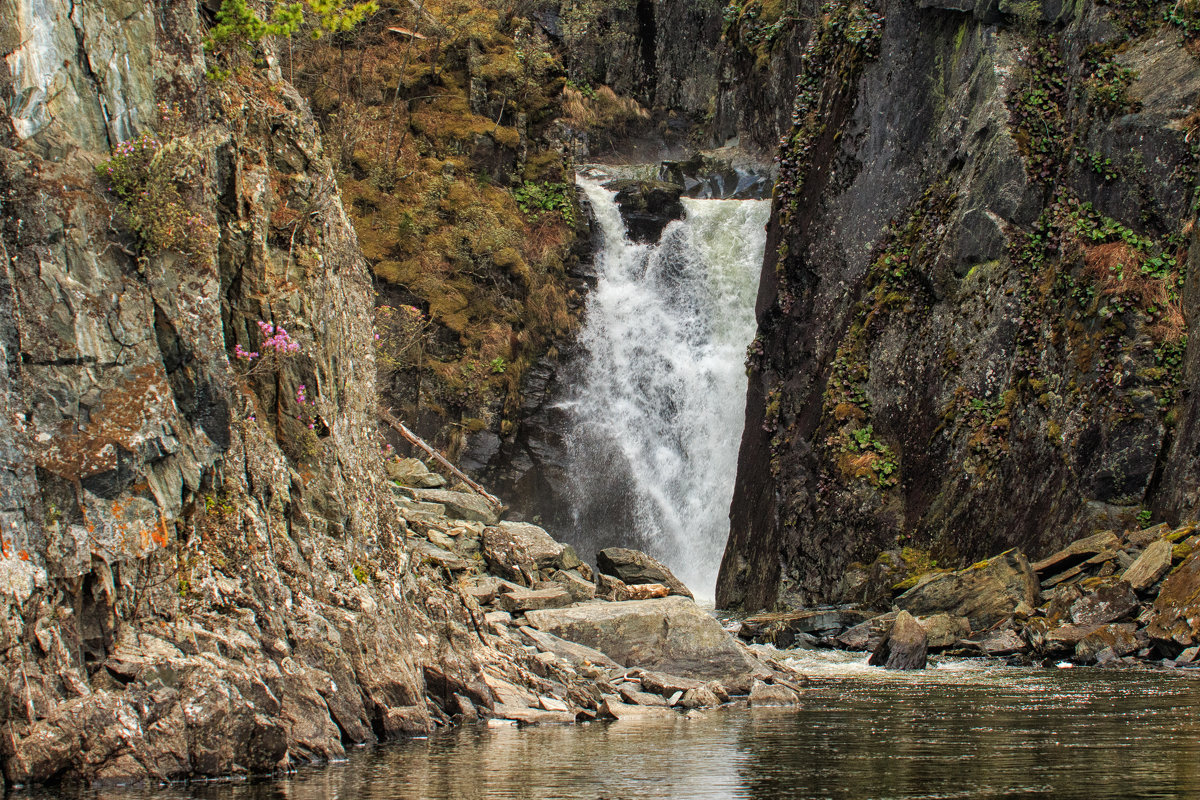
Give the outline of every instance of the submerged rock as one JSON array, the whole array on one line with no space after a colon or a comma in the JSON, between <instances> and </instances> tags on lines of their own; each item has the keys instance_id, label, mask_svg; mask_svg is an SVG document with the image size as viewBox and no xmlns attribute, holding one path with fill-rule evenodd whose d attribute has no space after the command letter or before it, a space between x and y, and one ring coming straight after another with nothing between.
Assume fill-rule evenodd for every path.
<instances>
[{"instance_id":1,"label":"submerged rock","mask_svg":"<svg viewBox=\"0 0 1200 800\"><path fill-rule=\"evenodd\" d=\"M755 680L751 688L748 700L749 707L794 707L800 705L800 695L794 690L788 687L776 684L769 684L759 680Z\"/></svg>"},{"instance_id":2,"label":"submerged rock","mask_svg":"<svg viewBox=\"0 0 1200 800\"><path fill-rule=\"evenodd\" d=\"M925 631L914 617L906 611L901 610L891 628L868 660L869 664L897 670L911 670L924 669L927 662L927 636Z\"/></svg>"}]
</instances>

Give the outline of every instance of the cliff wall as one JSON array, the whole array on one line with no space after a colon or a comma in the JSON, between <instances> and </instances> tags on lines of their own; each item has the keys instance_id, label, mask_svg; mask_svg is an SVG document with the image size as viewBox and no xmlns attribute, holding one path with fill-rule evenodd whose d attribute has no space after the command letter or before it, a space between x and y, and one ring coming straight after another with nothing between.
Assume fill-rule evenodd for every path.
<instances>
[{"instance_id":1,"label":"cliff wall","mask_svg":"<svg viewBox=\"0 0 1200 800\"><path fill-rule=\"evenodd\" d=\"M759 334L748 355L750 386L730 535L718 589L718 604L748 608L863 599L871 563L884 551L907 548L941 564L968 563L1011 546L1037 556L1092 530L1190 518L1196 511L1194 387L1198 342L1186 335L1197 312L1196 149L1200 79L1194 6L1132 3L950 3L806 4L766 29L742 6L746 77L798 56L800 65L758 301Z\"/></svg>"},{"instance_id":2,"label":"cliff wall","mask_svg":"<svg viewBox=\"0 0 1200 800\"><path fill-rule=\"evenodd\" d=\"M293 762L338 755L347 744L428 728L439 716L426 701L426 666L436 663L442 686L479 686L479 663L471 648L464 602L410 558L399 508L381 479L380 441L376 434L371 282L307 106L281 77L269 47L257 53L266 63L218 75L202 52L203 4L8 0L0 5L0 94L7 112L0 121L0 408L0 526L0 682L4 687L2 760L7 781L163 779L269 771Z\"/></svg>"}]
</instances>

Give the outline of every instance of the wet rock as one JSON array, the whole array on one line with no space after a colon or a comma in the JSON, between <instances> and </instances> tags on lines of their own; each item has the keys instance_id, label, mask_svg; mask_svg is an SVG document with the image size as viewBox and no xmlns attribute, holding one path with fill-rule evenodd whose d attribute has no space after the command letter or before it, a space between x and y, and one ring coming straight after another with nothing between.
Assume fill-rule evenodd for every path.
<instances>
[{"instance_id":1,"label":"wet rock","mask_svg":"<svg viewBox=\"0 0 1200 800\"><path fill-rule=\"evenodd\" d=\"M964 617L958 617L947 614L939 614L930 617L918 618L918 622L925 631L929 650L934 651L941 650L952 646L961 639L970 636L971 630L968 620Z\"/></svg>"},{"instance_id":2,"label":"wet rock","mask_svg":"<svg viewBox=\"0 0 1200 800\"><path fill-rule=\"evenodd\" d=\"M1070 607L1070 618L1076 625L1103 624L1118 621L1133 615L1139 608L1139 603L1129 584L1120 579L1107 579L1103 584L1085 594Z\"/></svg>"},{"instance_id":3,"label":"wet rock","mask_svg":"<svg viewBox=\"0 0 1200 800\"><path fill-rule=\"evenodd\" d=\"M639 671L640 678L643 688L651 692L667 697L704 685L703 681L654 671Z\"/></svg>"},{"instance_id":4,"label":"wet rock","mask_svg":"<svg viewBox=\"0 0 1200 800\"><path fill-rule=\"evenodd\" d=\"M680 199L683 192L683 186L662 181L648 180L619 180L608 183L605 187L616 192L615 200L618 205L630 239L640 243L658 243L667 224L684 216L684 209Z\"/></svg>"},{"instance_id":5,"label":"wet rock","mask_svg":"<svg viewBox=\"0 0 1200 800\"><path fill-rule=\"evenodd\" d=\"M901 611L887 634L868 660L869 664L897 670L913 670L925 668L927 659L927 637L925 631L913 616L906 611Z\"/></svg>"},{"instance_id":6,"label":"wet rock","mask_svg":"<svg viewBox=\"0 0 1200 800\"><path fill-rule=\"evenodd\" d=\"M687 690L677 701L677 705L686 709L713 708L720 705L720 701L716 694L707 686L700 686Z\"/></svg>"},{"instance_id":7,"label":"wet rock","mask_svg":"<svg viewBox=\"0 0 1200 800\"><path fill-rule=\"evenodd\" d=\"M781 685L767 683L756 679L752 685L748 700L749 707L794 707L800 705L800 695L792 689Z\"/></svg>"},{"instance_id":8,"label":"wet rock","mask_svg":"<svg viewBox=\"0 0 1200 800\"><path fill-rule=\"evenodd\" d=\"M564 588L557 586L553 588L531 590L527 589L513 589L500 595L499 600L501 607L510 613L515 614L525 613L536 610L561 608L569 605L573 602L571 596Z\"/></svg>"},{"instance_id":9,"label":"wet rock","mask_svg":"<svg viewBox=\"0 0 1200 800\"><path fill-rule=\"evenodd\" d=\"M665 565L643 552L627 548L614 547L601 550L596 555L597 570L602 574L614 577L631 586L639 584L661 584L668 587L671 595L693 596L690 591Z\"/></svg>"},{"instance_id":10,"label":"wet rock","mask_svg":"<svg viewBox=\"0 0 1200 800\"><path fill-rule=\"evenodd\" d=\"M875 616L870 612L853 609L809 609L787 612L778 612L754 615L744 620L739 636L753 641L771 643L782 649L792 647L799 634L812 634L820 636L834 635L858 625Z\"/></svg>"},{"instance_id":11,"label":"wet rock","mask_svg":"<svg viewBox=\"0 0 1200 800\"><path fill-rule=\"evenodd\" d=\"M1001 656L1014 654L1022 652L1028 648L1027 643L1018 634L1011 630L1004 629L990 633L978 639L971 640L967 643L973 645L982 655L991 656Z\"/></svg>"},{"instance_id":12,"label":"wet rock","mask_svg":"<svg viewBox=\"0 0 1200 800\"><path fill-rule=\"evenodd\" d=\"M1010 617L1022 604L1029 609L1037 605L1040 595L1039 585L1030 565L1021 552L1010 550L989 560L960 571L929 576L896 599L896 606L914 615L925 616L943 612L968 619L973 630L984 630Z\"/></svg>"},{"instance_id":13,"label":"wet rock","mask_svg":"<svg viewBox=\"0 0 1200 800\"><path fill-rule=\"evenodd\" d=\"M1101 653L1107 650L1119 657L1133 653L1141 646L1135 633L1136 626L1131 623L1103 625L1092 630L1076 643L1074 652L1076 661L1083 664L1097 663Z\"/></svg>"},{"instance_id":14,"label":"wet rock","mask_svg":"<svg viewBox=\"0 0 1200 800\"><path fill-rule=\"evenodd\" d=\"M677 713L668 708L655 706L645 706L622 703L616 698L606 698L599 709L600 715L617 720L631 720L655 718L663 718L672 719L678 717Z\"/></svg>"},{"instance_id":15,"label":"wet rock","mask_svg":"<svg viewBox=\"0 0 1200 800\"><path fill-rule=\"evenodd\" d=\"M389 478L403 486L417 488L426 488L435 489L444 487L447 483L446 479L442 476L429 470L423 462L415 458L395 459L386 461L386 470Z\"/></svg>"},{"instance_id":16,"label":"wet rock","mask_svg":"<svg viewBox=\"0 0 1200 800\"><path fill-rule=\"evenodd\" d=\"M1041 649L1049 653L1073 651L1078 643L1087 636L1102 626L1098 625L1079 625L1069 624L1048 630L1041 638Z\"/></svg>"},{"instance_id":17,"label":"wet rock","mask_svg":"<svg viewBox=\"0 0 1200 800\"><path fill-rule=\"evenodd\" d=\"M531 626L601 651L619 663L705 680L714 679L729 683L742 679L756 667L715 619L686 598L668 597L656 600L581 603L564 609L529 611L526 616Z\"/></svg>"},{"instance_id":18,"label":"wet rock","mask_svg":"<svg viewBox=\"0 0 1200 800\"><path fill-rule=\"evenodd\" d=\"M445 513L452 518L470 521L476 521L491 525L496 524L499 518L498 509L482 496L477 494L440 489L413 489L413 496L419 501L441 504L445 509Z\"/></svg>"},{"instance_id":19,"label":"wet rock","mask_svg":"<svg viewBox=\"0 0 1200 800\"><path fill-rule=\"evenodd\" d=\"M1164 539L1159 539L1149 544L1136 560L1122 573L1122 579L1130 585L1134 591L1143 591L1150 588L1162 578L1170 569L1172 561L1172 543Z\"/></svg>"},{"instance_id":20,"label":"wet rock","mask_svg":"<svg viewBox=\"0 0 1200 800\"><path fill-rule=\"evenodd\" d=\"M898 612L888 612L887 614L877 615L868 620L850 628L835 639L838 644L848 650L865 650L874 651L882 640L888 630L894 622Z\"/></svg>"},{"instance_id":21,"label":"wet rock","mask_svg":"<svg viewBox=\"0 0 1200 800\"><path fill-rule=\"evenodd\" d=\"M668 707L667 699L660 695L638 690L634 684L623 684L617 688L621 697L626 703L638 705Z\"/></svg>"},{"instance_id":22,"label":"wet rock","mask_svg":"<svg viewBox=\"0 0 1200 800\"><path fill-rule=\"evenodd\" d=\"M493 712L497 718L512 720L524 725L547 724L570 724L575 722L575 715L568 711L548 710L542 708L497 704Z\"/></svg>"}]
</instances>

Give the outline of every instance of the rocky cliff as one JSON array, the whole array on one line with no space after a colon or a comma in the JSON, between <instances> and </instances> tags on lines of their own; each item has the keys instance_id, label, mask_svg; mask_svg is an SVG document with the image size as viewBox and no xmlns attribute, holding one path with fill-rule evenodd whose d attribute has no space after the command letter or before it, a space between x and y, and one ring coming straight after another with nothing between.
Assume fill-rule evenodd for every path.
<instances>
[{"instance_id":1,"label":"rocky cliff","mask_svg":"<svg viewBox=\"0 0 1200 800\"><path fill-rule=\"evenodd\" d=\"M1196 176L1200 77L1195 4L941 2L805 3L772 15L754 0L727 14L746 77L769 74L782 61L797 60L794 102L780 151L781 169L758 303L759 334L748 355L750 382L731 532L718 589L718 604L751 608L861 599L866 573L882 552L902 549L943 565L963 564L1012 546L1038 557L1093 530L1191 518L1196 512L1195 340L1186 335L1197 312Z\"/></svg>"},{"instance_id":2,"label":"rocky cliff","mask_svg":"<svg viewBox=\"0 0 1200 800\"><path fill-rule=\"evenodd\" d=\"M7 783L163 780L267 772L342 755L345 747L488 716L531 723L627 716L644 704L700 708L776 678L685 596L640 574L590 577L574 555L535 526L500 524L494 504L477 494L430 488L445 480L392 457L377 426L376 362L396 355L377 330L371 279L309 106L283 77L294 69L284 30L265 37L251 17L213 13L214 4L0 1L0 274L0 454L0 760ZM482 190L444 173L446 192ZM663 645L667 630L686 645Z\"/></svg>"}]
</instances>

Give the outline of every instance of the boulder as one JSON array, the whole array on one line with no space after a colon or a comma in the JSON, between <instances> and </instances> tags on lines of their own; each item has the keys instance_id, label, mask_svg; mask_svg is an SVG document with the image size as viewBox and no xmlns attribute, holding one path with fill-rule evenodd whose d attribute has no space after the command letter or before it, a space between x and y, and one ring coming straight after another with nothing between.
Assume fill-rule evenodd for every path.
<instances>
[{"instance_id":1,"label":"boulder","mask_svg":"<svg viewBox=\"0 0 1200 800\"><path fill-rule=\"evenodd\" d=\"M510 613L515 614L525 613L536 610L561 608L569 605L573 602L569 593L563 587L557 586L553 588L541 589L513 589L499 596L499 602L502 608Z\"/></svg>"},{"instance_id":2,"label":"boulder","mask_svg":"<svg viewBox=\"0 0 1200 800\"><path fill-rule=\"evenodd\" d=\"M639 666L692 678L721 680L728 684L743 681L757 666L715 619L686 598L669 597L655 600L580 603L568 608L530 611L525 615L532 627L599 650L624 666Z\"/></svg>"},{"instance_id":3,"label":"boulder","mask_svg":"<svg viewBox=\"0 0 1200 800\"><path fill-rule=\"evenodd\" d=\"M707 686L700 686L687 690L677 701L677 705L683 708L689 709L706 708L713 708L720 705L720 701L716 694Z\"/></svg>"},{"instance_id":4,"label":"boulder","mask_svg":"<svg viewBox=\"0 0 1200 800\"><path fill-rule=\"evenodd\" d=\"M1164 579L1150 612L1147 631L1152 638L1165 641L1172 640L1190 647L1200 632L1200 551L1194 551L1185 557L1178 567Z\"/></svg>"},{"instance_id":5,"label":"boulder","mask_svg":"<svg viewBox=\"0 0 1200 800\"><path fill-rule=\"evenodd\" d=\"M563 586L577 603L594 599L597 590L593 583L584 579L577 570L563 570L559 569L551 576L551 580Z\"/></svg>"},{"instance_id":6,"label":"boulder","mask_svg":"<svg viewBox=\"0 0 1200 800\"><path fill-rule=\"evenodd\" d=\"M1020 653L1027 649L1028 645L1017 633L1011 630L1005 629L992 632L978 639L969 641L982 655L991 656L1000 656Z\"/></svg>"},{"instance_id":7,"label":"boulder","mask_svg":"<svg viewBox=\"0 0 1200 800\"><path fill-rule=\"evenodd\" d=\"M499 509L484 497L478 494L440 489L413 489L413 495L417 501L440 504L444 506L446 515L454 519L482 522L486 524L495 524L499 519Z\"/></svg>"},{"instance_id":8,"label":"boulder","mask_svg":"<svg viewBox=\"0 0 1200 800\"><path fill-rule=\"evenodd\" d=\"M650 671L641 671L640 677L643 688L648 691L667 697L704 685L702 681L685 677Z\"/></svg>"},{"instance_id":9,"label":"boulder","mask_svg":"<svg viewBox=\"0 0 1200 800\"><path fill-rule=\"evenodd\" d=\"M672 220L683 218L684 209L680 199L684 190L681 185L655 180L618 180L607 183L606 188L616 191L615 199L631 240L640 243L657 243L666 227Z\"/></svg>"},{"instance_id":10,"label":"boulder","mask_svg":"<svg viewBox=\"0 0 1200 800\"><path fill-rule=\"evenodd\" d=\"M604 654L594 649L527 626L522 626L520 630L540 651L552 653L576 666L592 665L607 669L621 669L620 665Z\"/></svg>"},{"instance_id":11,"label":"boulder","mask_svg":"<svg viewBox=\"0 0 1200 800\"><path fill-rule=\"evenodd\" d=\"M924 669L927 662L927 637L925 631L913 616L906 611L901 611L887 634L868 660L869 664L897 670L911 670Z\"/></svg>"},{"instance_id":12,"label":"boulder","mask_svg":"<svg viewBox=\"0 0 1200 800\"><path fill-rule=\"evenodd\" d=\"M794 707L800 705L800 695L792 689L782 685L774 684L768 684L760 680L755 680L752 685L748 701L749 707Z\"/></svg>"},{"instance_id":13,"label":"boulder","mask_svg":"<svg viewBox=\"0 0 1200 800\"><path fill-rule=\"evenodd\" d=\"M575 715L567 711L547 710L539 707L535 708L497 703L494 709L494 713L497 718L512 720L524 725L541 724L570 724L576 721Z\"/></svg>"},{"instance_id":14,"label":"boulder","mask_svg":"<svg viewBox=\"0 0 1200 800\"><path fill-rule=\"evenodd\" d=\"M668 588L662 584L639 584L625 587L626 600L643 600L666 597L671 594Z\"/></svg>"},{"instance_id":15,"label":"boulder","mask_svg":"<svg viewBox=\"0 0 1200 800\"><path fill-rule=\"evenodd\" d=\"M554 571L561 565L564 546L557 542L540 527L526 523L512 522L503 522L484 528L481 538L483 555L491 571L501 576L519 583L532 584L539 570Z\"/></svg>"},{"instance_id":16,"label":"boulder","mask_svg":"<svg viewBox=\"0 0 1200 800\"><path fill-rule=\"evenodd\" d=\"M1085 594L1073 603L1070 609L1070 620L1077 625L1104 624L1118 621L1133 615L1139 608L1139 603L1130 585L1122 579L1106 579L1097 588Z\"/></svg>"},{"instance_id":17,"label":"boulder","mask_svg":"<svg viewBox=\"0 0 1200 800\"><path fill-rule=\"evenodd\" d=\"M1139 642L1135 632L1135 625L1131 623L1105 625L1094 629L1081 638L1075 645L1074 660L1083 664L1096 663L1100 660L1099 655L1109 649L1118 657L1135 652L1139 647Z\"/></svg>"},{"instance_id":18,"label":"boulder","mask_svg":"<svg viewBox=\"0 0 1200 800\"><path fill-rule=\"evenodd\" d=\"M871 651L875 650L894 621L898 612L889 612L872 618L850 628L834 639L844 649L860 651L864 650Z\"/></svg>"},{"instance_id":19,"label":"boulder","mask_svg":"<svg viewBox=\"0 0 1200 800\"><path fill-rule=\"evenodd\" d=\"M677 718L678 714L669 708L654 706L646 706L623 703L613 696L605 699L599 709L599 715L619 720L656 719L670 719Z\"/></svg>"},{"instance_id":20,"label":"boulder","mask_svg":"<svg viewBox=\"0 0 1200 800\"><path fill-rule=\"evenodd\" d=\"M694 597L689 589L662 563L650 556L640 551L628 548L613 547L600 550L596 555L597 570L602 574L614 577L631 586L641 584L661 584L668 587L670 594Z\"/></svg>"},{"instance_id":21,"label":"boulder","mask_svg":"<svg viewBox=\"0 0 1200 800\"><path fill-rule=\"evenodd\" d=\"M1030 609L1038 604L1040 593L1038 582L1028 561L1019 551L1010 550L993 558L959 571L928 576L895 600L897 606L913 615L926 616L944 612L953 615L967 618L973 630L985 630L1010 617L1022 605Z\"/></svg>"},{"instance_id":22,"label":"boulder","mask_svg":"<svg viewBox=\"0 0 1200 800\"><path fill-rule=\"evenodd\" d=\"M971 633L970 624L966 618L942 613L930 617L918 618L918 622L925 631L928 642L928 649L932 651L945 649L954 645L961 639L968 637Z\"/></svg>"},{"instance_id":23,"label":"boulder","mask_svg":"<svg viewBox=\"0 0 1200 800\"><path fill-rule=\"evenodd\" d=\"M1069 624L1048 630L1043 636L1041 641L1043 650L1048 653L1053 653L1067 651L1073 651L1078 643L1101 626L1096 624L1086 625L1079 625Z\"/></svg>"},{"instance_id":24,"label":"boulder","mask_svg":"<svg viewBox=\"0 0 1200 800\"><path fill-rule=\"evenodd\" d=\"M1159 539L1149 544L1133 564L1128 567L1122 575L1122 579L1135 591L1143 591L1150 588L1162 578L1171 568L1173 544L1165 539Z\"/></svg>"},{"instance_id":25,"label":"boulder","mask_svg":"<svg viewBox=\"0 0 1200 800\"><path fill-rule=\"evenodd\" d=\"M470 569L470 563L458 554L437 546L427 540L419 539L409 539L414 556L453 572L460 572Z\"/></svg>"},{"instance_id":26,"label":"boulder","mask_svg":"<svg viewBox=\"0 0 1200 800\"><path fill-rule=\"evenodd\" d=\"M618 687L618 692L623 700L627 703L638 705L668 707L667 699L660 695L639 690L636 684L626 683Z\"/></svg>"},{"instance_id":27,"label":"boulder","mask_svg":"<svg viewBox=\"0 0 1200 800\"><path fill-rule=\"evenodd\" d=\"M1065 548L1033 564L1032 568L1041 580L1057 575L1081 564L1102 552L1110 550L1114 551L1119 550L1121 544L1119 538L1112 531L1105 531L1073 542Z\"/></svg>"},{"instance_id":28,"label":"boulder","mask_svg":"<svg viewBox=\"0 0 1200 800\"><path fill-rule=\"evenodd\" d=\"M418 488L442 488L448 483L445 478L429 470L423 462L415 458L389 460L386 464L387 475L390 479L403 486Z\"/></svg>"},{"instance_id":29,"label":"boulder","mask_svg":"<svg viewBox=\"0 0 1200 800\"><path fill-rule=\"evenodd\" d=\"M605 574L597 574L596 579L596 598L612 601L626 601L631 599L628 586L621 580Z\"/></svg>"},{"instance_id":30,"label":"boulder","mask_svg":"<svg viewBox=\"0 0 1200 800\"><path fill-rule=\"evenodd\" d=\"M799 634L812 634L820 636L834 635L860 624L874 616L873 613L855 609L827 608L757 614L744 620L739 635L752 641L770 643L782 649L791 647Z\"/></svg>"}]
</instances>

